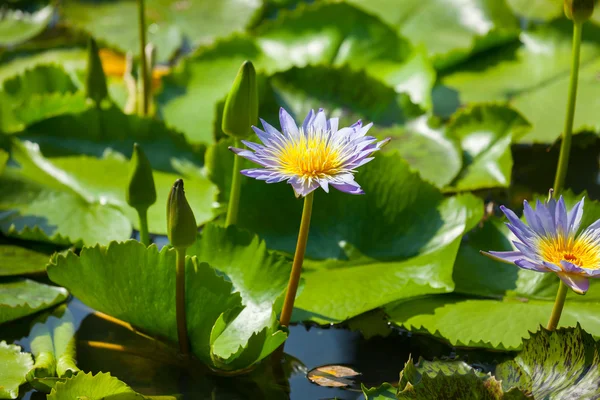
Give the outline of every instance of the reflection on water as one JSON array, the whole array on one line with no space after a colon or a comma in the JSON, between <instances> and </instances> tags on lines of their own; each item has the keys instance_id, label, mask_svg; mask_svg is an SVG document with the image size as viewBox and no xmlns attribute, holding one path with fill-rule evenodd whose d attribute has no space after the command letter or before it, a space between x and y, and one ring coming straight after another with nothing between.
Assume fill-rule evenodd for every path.
<instances>
[{"instance_id":1,"label":"reflection on water","mask_svg":"<svg viewBox=\"0 0 600 400\"><path fill-rule=\"evenodd\" d=\"M374 386L386 381L397 382L399 373L410 354L415 358L422 356L428 358L450 356L451 348L429 338L394 332L385 338L377 337L366 340L359 333L344 329L293 326L285 348L286 355L284 363L264 362L250 374L234 378L214 377L194 371L184 371L174 366L151 359L157 348L149 341L120 326L99 317L75 298L67 304L74 318L78 336L78 365L83 371L108 372L122 380L141 393L148 395L163 395L184 393L182 399L220 399L224 400L267 399L331 399L335 398L347 400L363 399L359 384ZM354 386L348 389L321 387L309 381L305 374L313 368L328 364L347 365L362 373ZM0 337L17 343L29 350L28 334L33 318L2 326ZM85 345L85 341L99 341L118 344L137 351L145 356L89 347ZM46 398L40 393L29 392L22 398L35 400Z\"/></svg>"}]
</instances>

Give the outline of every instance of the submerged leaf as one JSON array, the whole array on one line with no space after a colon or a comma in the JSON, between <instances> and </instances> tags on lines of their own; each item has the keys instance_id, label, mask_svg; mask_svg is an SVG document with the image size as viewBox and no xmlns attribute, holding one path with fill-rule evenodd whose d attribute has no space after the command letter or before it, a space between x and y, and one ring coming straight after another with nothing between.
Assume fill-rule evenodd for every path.
<instances>
[{"instance_id":1,"label":"submerged leaf","mask_svg":"<svg viewBox=\"0 0 600 400\"><path fill-rule=\"evenodd\" d=\"M33 366L33 362L31 354L22 352L19 346L8 344L4 341L0 341L0 365L3 365L0 369L0 398L5 399L17 399L19 392L19 386L26 381L25 377L27 373Z\"/></svg>"},{"instance_id":2,"label":"submerged leaf","mask_svg":"<svg viewBox=\"0 0 600 400\"><path fill-rule=\"evenodd\" d=\"M50 307L66 300L68 293L64 288L48 285L25 279L16 279L0 283L0 324L29 315Z\"/></svg>"}]
</instances>

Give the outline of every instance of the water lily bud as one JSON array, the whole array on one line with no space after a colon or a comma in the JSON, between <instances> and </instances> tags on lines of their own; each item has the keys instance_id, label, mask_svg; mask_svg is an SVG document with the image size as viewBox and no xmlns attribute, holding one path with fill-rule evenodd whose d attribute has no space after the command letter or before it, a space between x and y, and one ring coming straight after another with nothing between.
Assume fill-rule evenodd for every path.
<instances>
[{"instance_id":1,"label":"water lily bud","mask_svg":"<svg viewBox=\"0 0 600 400\"><path fill-rule=\"evenodd\" d=\"M222 124L222 129L227 135L241 139L246 138L251 134L251 126L256 124L258 119L258 93L256 81L256 74L253 64L249 61L245 61L240 68L230 91L227 97L224 108Z\"/></svg>"},{"instance_id":2,"label":"water lily bud","mask_svg":"<svg viewBox=\"0 0 600 400\"><path fill-rule=\"evenodd\" d=\"M567 17L568 18L578 23L582 23L588 20L592 15L594 10L594 6L595 0L564 0L564 11Z\"/></svg>"},{"instance_id":3,"label":"water lily bud","mask_svg":"<svg viewBox=\"0 0 600 400\"><path fill-rule=\"evenodd\" d=\"M150 163L142 149L136 142L133 148L133 153L130 162L129 185L126 194L127 203L132 207L138 210L147 210L150 206L156 202L157 196L153 177L152 168Z\"/></svg>"},{"instance_id":4,"label":"water lily bud","mask_svg":"<svg viewBox=\"0 0 600 400\"><path fill-rule=\"evenodd\" d=\"M101 101L108 97L108 93L106 79L100 58L97 45L94 39L90 38L88 45L88 63L86 81L86 97L92 99L98 106Z\"/></svg>"},{"instance_id":5,"label":"water lily bud","mask_svg":"<svg viewBox=\"0 0 600 400\"><path fill-rule=\"evenodd\" d=\"M196 220L189 204L185 196L183 179L178 179L174 184L170 192L167 204L167 225L168 237L172 245L176 248L186 248L191 246L196 240L197 228Z\"/></svg>"}]
</instances>

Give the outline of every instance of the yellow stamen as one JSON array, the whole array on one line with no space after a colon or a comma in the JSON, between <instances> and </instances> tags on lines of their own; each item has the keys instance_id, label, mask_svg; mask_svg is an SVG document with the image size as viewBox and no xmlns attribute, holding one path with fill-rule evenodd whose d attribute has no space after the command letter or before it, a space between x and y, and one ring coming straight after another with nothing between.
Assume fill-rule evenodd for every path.
<instances>
[{"instance_id":1,"label":"yellow stamen","mask_svg":"<svg viewBox=\"0 0 600 400\"><path fill-rule=\"evenodd\" d=\"M545 238L539 241L539 247L542 258L546 261L554 264L560 267L560 262L564 260L583 268L592 269L600 269L600 253L596 244L587 237L581 236L575 239L571 237L566 238L560 234L556 237Z\"/></svg>"},{"instance_id":2,"label":"yellow stamen","mask_svg":"<svg viewBox=\"0 0 600 400\"><path fill-rule=\"evenodd\" d=\"M279 154L279 160L282 173L294 175L309 179L321 178L334 175L340 172L343 160L342 160L339 146L331 143L328 139L329 135L325 132L310 131L307 136L301 131L299 136L289 139Z\"/></svg>"}]
</instances>

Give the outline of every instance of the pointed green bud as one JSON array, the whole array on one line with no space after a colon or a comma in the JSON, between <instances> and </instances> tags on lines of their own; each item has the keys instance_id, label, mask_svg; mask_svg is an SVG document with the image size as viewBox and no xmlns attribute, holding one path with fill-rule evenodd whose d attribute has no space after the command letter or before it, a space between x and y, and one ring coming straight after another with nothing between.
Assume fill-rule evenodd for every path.
<instances>
[{"instance_id":1,"label":"pointed green bud","mask_svg":"<svg viewBox=\"0 0 600 400\"><path fill-rule=\"evenodd\" d=\"M108 97L108 93L106 79L101 62L97 45L94 39L90 37L88 45L88 63L86 81L86 97L92 99L98 106L101 101Z\"/></svg>"},{"instance_id":2,"label":"pointed green bud","mask_svg":"<svg viewBox=\"0 0 600 400\"><path fill-rule=\"evenodd\" d=\"M258 91L256 81L256 73L253 64L249 61L245 61L240 68L226 100L223 113L222 130L228 135L240 139L247 138L251 133L251 126L256 124L258 119Z\"/></svg>"},{"instance_id":3,"label":"pointed green bud","mask_svg":"<svg viewBox=\"0 0 600 400\"><path fill-rule=\"evenodd\" d=\"M156 202L157 197L153 175L152 168L150 163L142 149L137 143L134 143L133 152L130 162L129 185L126 194L126 200L129 205L139 211L146 211L150 206Z\"/></svg>"},{"instance_id":4,"label":"pointed green bud","mask_svg":"<svg viewBox=\"0 0 600 400\"><path fill-rule=\"evenodd\" d=\"M564 0L564 11L567 17L577 23L582 23L588 20L592 15L594 10L594 6L595 0Z\"/></svg>"},{"instance_id":5,"label":"pointed green bud","mask_svg":"<svg viewBox=\"0 0 600 400\"><path fill-rule=\"evenodd\" d=\"M191 246L195 242L197 233L197 226L195 218L190 206L185 196L183 179L178 179L174 184L170 192L167 204L167 227L169 242L176 248L186 248Z\"/></svg>"}]
</instances>

